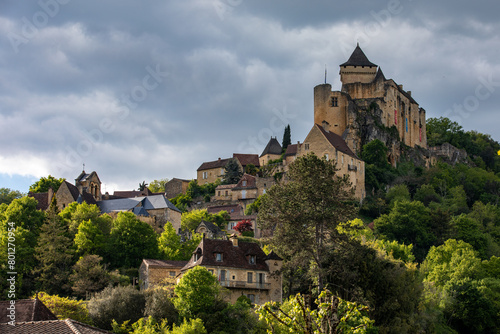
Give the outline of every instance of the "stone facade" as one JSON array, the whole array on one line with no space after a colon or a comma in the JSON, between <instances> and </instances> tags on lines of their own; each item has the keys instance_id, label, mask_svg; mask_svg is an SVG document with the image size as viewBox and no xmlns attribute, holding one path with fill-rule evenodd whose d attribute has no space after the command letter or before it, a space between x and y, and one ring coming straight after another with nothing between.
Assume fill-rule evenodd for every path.
<instances>
[{"instance_id":1,"label":"stone facade","mask_svg":"<svg viewBox=\"0 0 500 334\"><path fill-rule=\"evenodd\" d=\"M186 180L175 178L172 179L166 183L165 188L165 192L167 199L171 199L175 197L180 194L185 194L187 190L190 180Z\"/></svg>"},{"instance_id":2,"label":"stone facade","mask_svg":"<svg viewBox=\"0 0 500 334\"><path fill-rule=\"evenodd\" d=\"M326 159L335 161L339 175L349 175L350 180L355 190L355 197L362 200L365 196L365 166L364 161L357 157L342 139L340 136L328 130L325 122L323 126L315 124L304 141L297 150L297 156L303 156L312 153L319 157L325 157Z\"/></svg>"},{"instance_id":3,"label":"stone facade","mask_svg":"<svg viewBox=\"0 0 500 334\"><path fill-rule=\"evenodd\" d=\"M256 243L238 242L238 238L232 238L232 240L214 240L205 238L200 243L197 249L188 263L182 270L182 275L195 266L200 265L206 268L217 277L221 285L227 288L229 292L225 297L229 302L234 303L241 295L245 295L250 298L253 303L258 304L262 304L271 301L282 302L282 277L279 271L282 266L282 259L272 252L267 256Z\"/></svg>"},{"instance_id":4,"label":"stone facade","mask_svg":"<svg viewBox=\"0 0 500 334\"><path fill-rule=\"evenodd\" d=\"M175 284L179 275L181 274L181 268L187 264L187 261L160 260L144 259L141 264L139 270L139 283L141 290L151 288L158 286Z\"/></svg>"},{"instance_id":5,"label":"stone facade","mask_svg":"<svg viewBox=\"0 0 500 334\"><path fill-rule=\"evenodd\" d=\"M380 68L369 61L358 45L347 62L339 66L342 85L341 91L332 91L331 85L326 83L314 87L314 124L321 124L325 120L330 126L330 130L343 138L354 152L359 152L362 143L360 129L356 123L361 112L375 106L378 111L381 124L387 128L395 128L399 136L399 140L406 145L412 147L418 146L427 148L425 116L425 110L419 107L418 103L414 100L410 91L406 91L392 79L386 79Z\"/></svg>"},{"instance_id":6,"label":"stone facade","mask_svg":"<svg viewBox=\"0 0 500 334\"><path fill-rule=\"evenodd\" d=\"M75 179L75 185L78 189L80 193L86 192L91 194L94 198L96 202L102 200L101 186L101 182L96 172L94 171L89 174L88 175L85 171L81 171L83 172Z\"/></svg>"}]
</instances>

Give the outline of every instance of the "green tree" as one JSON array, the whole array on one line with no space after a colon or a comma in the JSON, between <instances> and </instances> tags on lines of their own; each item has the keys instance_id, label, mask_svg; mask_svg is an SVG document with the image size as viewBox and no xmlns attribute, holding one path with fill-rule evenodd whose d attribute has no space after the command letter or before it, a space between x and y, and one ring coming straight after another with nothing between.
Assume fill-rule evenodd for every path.
<instances>
[{"instance_id":1,"label":"green tree","mask_svg":"<svg viewBox=\"0 0 500 334\"><path fill-rule=\"evenodd\" d=\"M259 210L261 203L261 199L263 195L259 195L256 200L247 206L245 210L245 215L248 215L257 214Z\"/></svg>"},{"instance_id":2,"label":"green tree","mask_svg":"<svg viewBox=\"0 0 500 334\"><path fill-rule=\"evenodd\" d=\"M110 237L110 227L112 222L111 217L106 215L106 218L100 219L96 221L89 220L81 222L78 227L78 231L75 236L74 241L75 246L78 253L83 255L90 254L95 254L107 257L106 247ZM98 224L99 221L107 223L105 224Z\"/></svg>"},{"instance_id":3,"label":"green tree","mask_svg":"<svg viewBox=\"0 0 500 334\"><path fill-rule=\"evenodd\" d=\"M158 243L159 253L161 257L166 260L181 260L185 261L189 260L192 255L192 252L195 250L202 238L202 234L192 234L191 239L182 242L180 234L178 235L170 222L167 222L164 227L164 230L158 239Z\"/></svg>"},{"instance_id":4,"label":"green tree","mask_svg":"<svg viewBox=\"0 0 500 334\"><path fill-rule=\"evenodd\" d=\"M176 298L174 300L174 304L182 317L189 318L195 318L200 312L210 313L216 302L220 297L221 291L221 287L215 276L205 268L200 266L195 266L182 276L181 280L179 282L175 287Z\"/></svg>"},{"instance_id":5,"label":"green tree","mask_svg":"<svg viewBox=\"0 0 500 334\"><path fill-rule=\"evenodd\" d=\"M60 186L65 179L63 178L56 179L56 178L50 175L47 176L49 177L41 177L40 179L30 186L29 191L35 193L41 193L48 192L48 188L52 188L55 194Z\"/></svg>"},{"instance_id":6,"label":"green tree","mask_svg":"<svg viewBox=\"0 0 500 334\"><path fill-rule=\"evenodd\" d=\"M391 166L388 162L387 157L388 149L382 141L375 139L364 145L362 150L361 157L365 162L367 164L371 164L381 169L387 169Z\"/></svg>"},{"instance_id":7,"label":"green tree","mask_svg":"<svg viewBox=\"0 0 500 334\"><path fill-rule=\"evenodd\" d=\"M189 319L191 320L184 319L183 323L178 326L174 325L172 329L167 333L170 334L205 334L208 332L205 328L201 319Z\"/></svg>"},{"instance_id":8,"label":"green tree","mask_svg":"<svg viewBox=\"0 0 500 334\"><path fill-rule=\"evenodd\" d=\"M156 322L160 323L162 319L166 319L167 324L170 326L178 322L179 316L178 312L175 308L173 301L174 295L172 286L168 287L156 287L149 289L145 291L146 305L145 303L144 317L152 317Z\"/></svg>"},{"instance_id":9,"label":"green tree","mask_svg":"<svg viewBox=\"0 0 500 334\"><path fill-rule=\"evenodd\" d=\"M440 145L446 142L453 144L457 142L452 138L456 136L463 133L462 127L457 123L452 121L444 116L439 118L431 118L427 119L426 123L427 141L429 146L435 146Z\"/></svg>"},{"instance_id":10,"label":"green tree","mask_svg":"<svg viewBox=\"0 0 500 334\"><path fill-rule=\"evenodd\" d=\"M114 220L110 235L110 246L109 253L112 260L112 264L116 267L138 267L143 259L148 258L155 258L158 253L158 245L156 233L151 226L146 223L141 221L131 212L120 212Z\"/></svg>"},{"instance_id":11,"label":"green tree","mask_svg":"<svg viewBox=\"0 0 500 334\"><path fill-rule=\"evenodd\" d=\"M148 188L151 192L156 193L165 193L165 186L167 182L168 184L168 178L162 178L164 179L156 180L156 179L150 182Z\"/></svg>"},{"instance_id":12,"label":"green tree","mask_svg":"<svg viewBox=\"0 0 500 334\"><path fill-rule=\"evenodd\" d=\"M297 159L290 167L287 181L274 186L263 196L258 216L262 229L268 229L273 231L270 243L277 253L289 261L290 265L295 266L304 260L310 263L309 271L311 276L316 280L319 290L323 289L323 259L329 250L334 247L339 236L336 228L340 222L352 219L356 211L354 205L353 190L347 176L337 177L335 163L319 158L313 154L308 155Z\"/></svg>"},{"instance_id":13,"label":"green tree","mask_svg":"<svg viewBox=\"0 0 500 334\"><path fill-rule=\"evenodd\" d=\"M408 188L405 184L400 184L390 188L387 192L386 196L386 200L389 204L389 208L395 207L394 206L395 202L398 201L410 201L411 197Z\"/></svg>"},{"instance_id":14,"label":"green tree","mask_svg":"<svg viewBox=\"0 0 500 334\"><path fill-rule=\"evenodd\" d=\"M77 300L70 298L65 297L61 297L57 295L50 295L44 292L39 292L36 296L42 301L45 306L56 315L58 319L64 320L70 318L77 321L88 324L92 325L92 321L89 315L86 302Z\"/></svg>"},{"instance_id":15,"label":"green tree","mask_svg":"<svg viewBox=\"0 0 500 334\"><path fill-rule=\"evenodd\" d=\"M285 128L284 131L282 143L282 151L283 153L286 152L287 147L291 144L291 131L289 123Z\"/></svg>"},{"instance_id":16,"label":"green tree","mask_svg":"<svg viewBox=\"0 0 500 334\"><path fill-rule=\"evenodd\" d=\"M37 202L34 198L28 197L22 197L22 198L13 200L8 206L0 206L4 210L1 214L1 218L3 222L7 222L12 223L17 227L21 227L25 229L38 235L38 232L45 219L45 213L40 211L36 209Z\"/></svg>"},{"instance_id":17,"label":"green tree","mask_svg":"<svg viewBox=\"0 0 500 334\"><path fill-rule=\"evenodd\" d=\"M0 188L0 204L4 203L8 205L15 199L19 199L25 195L19 191L15 190L12 190L8 188Z\"/></svg>"},{"instance_id":18,"label":"green tree","mask_svg":"<svg viewBox=\"0 0 500 334\"><path fill-rule=\"evenodd\" d=\"M73 263L73 258L74 252L72 248L73 243L68 231L68 227L56 212L54 208L50 208L46 222L42 225L41 230L35 250L35 257L38 263L34 271L37 277L36 280L40 290L44 291L50 294L59 294L68 295L71 291L69 283L69 276L71 273L70 269Z\"/></svg>"},{"instance_id":19,"label":"green tree","mask_svg":"<svg viewBox=\"0 0 500 334\"><path fill-rule=\"evenodd\" d=\"M141 183L139 183L139 187L138 189L139 191L143 191L146 190L147 186L148 188L148 184L144 181Z\"/></svg>"},{"instance_id":20,"label":"green tree","mask_svg":"<svg viewBox=\"0 0 500 334\"><path fill-rule=\"evenodd\" d=\"M429 184L423 184L417 190L414 196L414 200L422 202L425 206L427 206L432 202L440 203L441 201L440 197L436 192L433 186Z\"/></svg>"},{"instance_id":21,"label":"green tree","mask_svg":"<svg viewBox=\"0 0 500 334\"><path fill-rule=\"evenodd\" d=\"M374 321L370 319L367 313L368 309L367 307L341 299L333 295L327 290L321 292L321 293L316 301L317 309L311 310L303 296L299 294L292 296L281 305L275 302L269 302L259 307L256 311L262 319L265 319L272 333L301 333L305 334L336 333L377 333L376 329L374 325Z\"/></svg>"},{"instance_id":22,"label":"green tree","mask_svg":"<svg viewBox=\"0 0 500 334\"><path fill-rule=\"evenodd\" d=\"M109 234L111 227L111 218L107 215L101 215L101 212L98 206L94 204L87 204L85 201L80 204L76 202L72 202L65 208L59 213L60 217L65 221L69 228L69 231L73 237L76 234L81 223L85 222L90 220L92 224L96 226L105 234Z\"/></svg>"},{"instance_id":23,"label":"green tree","mask_svg":"<svg viewBox=\"0 0 500 334\"><path fill-rule=\"evenodd\" d=\"M144 293L139 291L131 286L119 286L114 288L110 287L105 288L102 292L97 293L88 303L89 314L95 326L104 329L111 330L113 320L120 324L124 323L126 321L133 323L139 320L143 315L145 307L145 298Z\"/></svg>"},{"instance_id":24,"label":"green tree","mask_svg":"<svg viewBox=\"0 0 500 334\"><path fill-rule=\"evenodd\" d=\"M110 275L102 264L102 258L97 255L85 255L79 259L73 267L73 272L70 276L69 279L71 283L74 294L84 299L89 293L94 293L103 290L110 282Z\"/></svg>"},{"instance_id":25,"label":"green tree","mask_svg":"<svg viewBox=\"0 0 500 334\"><path fill-rule=\"evenodd\" d=\"M415 201L411 202L407 201L397 201L389 214L385 214L374 220L374 224L376 232L382 235L389 240L395 240L401 243L413 245L414 253L416 258L419 262L423 261L428 250L434 243L436 238L431 229L430 210L424 206L421 202Z\"/></svg>"},{"instance_id":26,"label":"green tree","mask_svg":"<svg viewBox=\"0 0 500 334\"><path fill-rule=\"evenodd\" d=\"M190 231L194 231L199 224L200 224L202 220L209 220L209 215L206 209L196 209L191 211L183 213L181 217L181 226L183 229L187 229Z\"/></svg>"},{"instance_id":27,"label":"green tree","mask_svg":"<svg viewBox=\"0 0 500 334\"><path fill-rule=\"evenodd\" d=\"M234 184L238 183L241 178L243 174L243 172L240 165L236 159L234 158L230 158L232 159L229 159L224 168L224 173L222 177L222 184Z\"/></svg>"}]
</instances>

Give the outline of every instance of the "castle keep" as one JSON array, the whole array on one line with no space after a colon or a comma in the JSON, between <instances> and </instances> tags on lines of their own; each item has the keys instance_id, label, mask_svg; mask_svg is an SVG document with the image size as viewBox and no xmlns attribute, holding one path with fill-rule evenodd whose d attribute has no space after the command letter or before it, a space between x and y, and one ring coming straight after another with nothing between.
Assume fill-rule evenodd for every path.
<instances>
[{"instance_id":1,"label":"castle keep","mask_svg":"<svg viewBox=\"0 0 500 334\"><path fill-rule=\"evenodd\" d=\"M360 128L356 118L361 110L375 109L379 123L387 128L396 127L399 139L403 144L412 147L418 146L427 148L425 117L425 112L411 96L411 91L406 91L392 79L386 79L380 67L369 61L358 44L348 61L340 65L340 77L342 84L341 91L332 91L331 85L326 83L314 87L314 123L327 126L329 130L343 138L352 151L359 152L362 144L361 139Z\"/></svg>"}]
</instances>

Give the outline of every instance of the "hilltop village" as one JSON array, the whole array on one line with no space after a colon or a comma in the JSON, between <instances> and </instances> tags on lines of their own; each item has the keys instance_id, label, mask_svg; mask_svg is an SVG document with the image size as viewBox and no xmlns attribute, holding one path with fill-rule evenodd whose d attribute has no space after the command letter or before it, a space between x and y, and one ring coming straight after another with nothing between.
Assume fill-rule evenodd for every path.
<instances>
[{"instance_id":1,"label":"hilltop village","mask_svg":"<svg viewBox=\"0 0 500 334\"><path fill-rule=\"evenodd\" d=\"M214 319L234 323L235 332L261 333L286 323L276 310L290 318L278 305L285 300L304 312L302 322L313 303L311 297L326 298L331 302L316 304L335 319L341 306L356 311L354 325L368 332L376 325L384 332L411 332L408 328L419 328L429 333L440 326L451 328L442 319L461 305L458 299L447 299L456 288L431 279L428 253L438 258L436 247L469 251L472 275L456 278L457 284L466 284L479 294L490 288L498 294L498 285L488 283L498 272L499 244L498 240L500 184L495 175L498 159L489 152L499 144L481 134L456 131L462 137L455 148L437 127L450 127L445 119L426 121L426 112L403 86L386 77L379 66L371 62L358 44L348 60L340 65L341 91L334 91L327 82L315 86L311 128L304 140L292 143L288 124L281 142L272 136L260 154L240 152L200 163L194 180L171 178L153 193L143 181L138 190L102 192L99 173L83 171L72 182L61 179L57 188L31 192L20 200L32 211L1 205L5 219L29 216L29 224L23 223L23 240L35 243L23 250L27 254L26 271L21 289L25 295L40 287L48 293L76 296L87 301L76 302L88 318L61 320L39 300L38 294L32 299L19 301L19 316L16 320L27 334L40 326L57 333L56 326L78 328L86 333L107 332L88 324L122 333L141 327L139 317L118 315L108 301L117 298L144 299L139 314L157 319L146 326L175 326L184 318L184 326L197 326L196 321L216 332L223 332ZM312 156L328 167L333 160L336 169L327 177L312 181L342 179L342 189L327 188L329 193L304 209L310 216L294 211L297 220L291 237L320 243L311 253L301 253L307 242L293 250L273 239L281 226L264 224L280 215L272 210L263 214L258 208L270 192L287 184L297 162ZM329 195L333 198L344 189L353 192L346 200L335 202L346 220L329 222L305 232L307 219L322 210L337 217L318 203ZM0 302L0 330L7 328L4 319L7 302ZM203 275L212 285L193 297ZM199 304L212 292L218 297L208 306ZM471 141L488 149L465 149ZM52 299L41 293L44 303L58 304ZM119 290L131 280L134 285L127 291ZM448 304L444 308L433 298L443 298ZM252 331L239 328L251 322ZM427 312L419 303L425 303L432 310ZM290 219L286 217L279 223L285 225ZM307 297L292 296L297 291ZM339 295L335 298L325 286ZM128 305L125 313L135 311ZM286 230L281 236L290 236ZM261 315L260 321L253 310Z\"/></svg>"}]
</instances>

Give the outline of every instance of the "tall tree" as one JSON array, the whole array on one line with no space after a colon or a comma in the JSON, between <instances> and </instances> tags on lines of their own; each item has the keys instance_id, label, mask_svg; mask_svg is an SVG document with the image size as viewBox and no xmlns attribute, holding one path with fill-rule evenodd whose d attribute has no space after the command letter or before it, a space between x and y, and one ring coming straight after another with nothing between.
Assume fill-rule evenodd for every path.
<instances>
[{"instance_id":1,"label":"tall tree","mask_svg":"<svg viewBox=\"0 0 500 334\"><path fill-rule=\"evenodd\" d=\"M337 229L338 223L352 219L356 211L354 206L353 189L347 176L340 177L336 173L337 169L334 162L319 158L312 153L296 160L290 167L286 180L274 186L263 196L258 216L262 229L267 229L273 232L270 242L278 254L288 260L290 265L295 266L297 261L307 260L310 274L318 284L319 290L323 290L324 264L324 256L335 246L339 236Z\"/></svg>"},{"instance_id":2,"label":"tall tree","mask_svg":"<svg viewBox=\"0 0 500 334\"><path fill-rule=\"evenodd\" d=\"M290 125L287 125L284 130L283 138L282 143L282 152L286 152L287 147L291 144L291 132Z\"/></svg>"},{"instance_id":3,"label":"tall tree","mask_svg":"<svg viewBox=\"0 0 500 334\"><path fill-rule=\"evenodd\" d=\"M73 263L72 239L70 236L67 226L62 219L56 212L55 205L51 204L46 222L42 225L37 246L35 249L35 257L38 261L38 265L35 269L37 280L40 290L44 291L50 294L60 294L67 295L70 293L69 276L71 273L70 269Z\"/></svg>"},{"instance_id":4,"label":"tall tree","mask_svg":"<svg viewBox=\"0 0 500 334\"><path fill-rule=\"evenodd\" d=\"M62 183L65 179L63 178L56 179L56 178L50 175L47 176L49 177L41 177L40 179L30 186L29 191L35 193L42 193L47 192L49 188L52 188L54 192L58 192L57 191Z\"/></svg>"},{"instance_id":5,"label":"tall tree","mask_svg":"<svg viewBox=\"0 0 500 334\"><path fill-rule=\"evenodd\" d=\"M131 212L120 212L117 217L113 222L113 226L110 235L109 252L113 265L117 267L138 267L144 258L155 258L158 253L158 245L156 233L151 226L146 223L141 221Z\"/></svg>"},{"instance_id":6,"label":"tall tree","mask_svg":"<svg viewBox=\"0 0 500 334\"><path fill-rule=\"evenodd\" d=\"M235 158L234 158L229 159L229 160L224 168L224 173L222 181L222 184L234 184L238 183L241 178L243 174L241 167L238 162Z\"/></svg>"}]
</instances>

